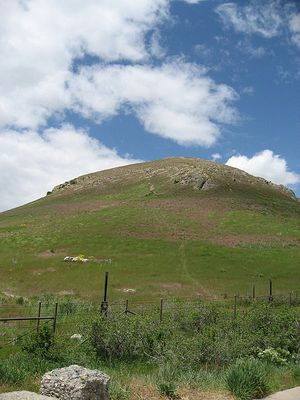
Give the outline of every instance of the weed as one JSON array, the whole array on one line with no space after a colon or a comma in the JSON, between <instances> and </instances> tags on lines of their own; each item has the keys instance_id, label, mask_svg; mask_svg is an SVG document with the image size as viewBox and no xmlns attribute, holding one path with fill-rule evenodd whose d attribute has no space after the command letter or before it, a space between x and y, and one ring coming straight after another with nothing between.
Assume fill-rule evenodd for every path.
<instances>
[{"instance_id":1,"label":"weed","mask_svg":"<svg viewBox=\"0 0 300 400\"><path fill-rule=\"evenodd\" d=\"M246 359L237 360L235 364L231 366L227 374L226 379L226 383L229 389L238 399L243 400L250 400L256 398L261 398L268 394L270 390L265 366L260 361L250 358Z\"/></svg>"}]
</instances>

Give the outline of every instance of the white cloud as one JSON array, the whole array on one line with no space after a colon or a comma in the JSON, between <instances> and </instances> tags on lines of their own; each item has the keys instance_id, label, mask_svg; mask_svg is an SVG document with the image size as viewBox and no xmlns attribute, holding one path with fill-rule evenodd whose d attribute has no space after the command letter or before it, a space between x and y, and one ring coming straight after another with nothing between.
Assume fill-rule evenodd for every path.
<instances>
[{"instance_id":1,"label":"white cloud","mask_svg":"<svg viewBox=\"0 0 300 400\"><path fill-rule=\"evenodd\" d=\"M66 125L61 129L45 129L51 116L64 120L64 113L71 110L99 122L123 112L131 112L136 116L147 131L183 145L195 145L210 146L219 138L223 124L236 122L237 113L231 103L238 98L236 92L229 86L216 83L208 77L204 68L187 63L183 60L161 61L161 66L153 66L153 57L161 58L165 56L158 29L163 22L170 20L169 9L171 0L65 0L0 0L1 9L0 26L1 37L0 42L0 185L7 188L1 194L0 208L12 207L40 196L53 185L82 173L131 162L89 137L86 133ZM94 63L93 67L86 66L86 56L90 56ZM82 153L84 168L77 165ZM73 150L65 156L65 148ZM198 0L185 0L195 4ZM62 148L56 145L61 141Z\"/></svg>"},{"instance_id":2,"label":"white cloud","mask_svg":"<svg viewBox=\"0 0 300 400\"><path fill-rule=\"evenodd\" d=\"M252 1L248 6L240 6L232 2L222 4L216 8L216 11L227 26L232 26L236 31L251 34L257 34L266 38L270 38L279 35L283 22L281 10L283 10L278 1L275 0L266 2L262 2Z\"/></svg>"},{"instance_id":3,"label":"white cloud","mask_svg":"<svg viewBox=\"0 0 300 400\"><path fill-rule=\"evenodd\" d=\"M300 182L300 176L294 172L289 171L286 160L279 155L274 154L271 150L265 150L260 152L249 158L246 156L241 155L233 156L226 162L226 166L227 165L238 168L256 176L259 176L278 184L289 185L296 184Z\"/></svg>"},{"instance_id":4,"label":"white cloud","mask_svg":"<svg viewBox=\"0 0 300 400\"><path fill-rule=\"evenodd\" d=\"M199 44L201 43L194 45L194 51L196 55L200 57L204 60L206 61L211 59L213 55L213 49L203 44Z\"/></svg>"},{"instance_id":5,"label":"white cloud","mask_svg":"<svg viewBox=\"0 0 300 400\"><path fill-rule=\"evenodd\" d=\"M209 146L214 143L220 134L220 124L234 122L235 112L229 103L237 97L233 89L225 85L218 85L204 74L204 69L176 60L156 68L148 64L151 56L163 57L164 52L161 47L158 26L168 15L169 0L112 0L62 1L32 0L22 1L12 0L2 4L0 24L1 37L0 48L2 60L0 67L0 126L35 129L46 123L48 118L56 114L62 116L66 110L80 111L90 118L97 116L99 122L118 113L126 107L136 115L146 130L185 145L198 145ZM97 57L94 68L81 67L79 76L72 69L73 63L83 58L85 54ZM114 63L124 59L132 63L145 63L124 65Z\"/></svg>"},{"instance_id":6,"label":"white cloud","mask_svg":"<svg viewBox=\"0 0 300 400\"><path fill-rule=\"evenodd\" d=\"M252 44L249 40L245 39L247 40L240 40L237 44L238 49L243 53L248 55L253 58L259 58L263 57L266 53L266 49L264 47L260 46L256 47L252 45Z\"/></svg>"},{"instance_id":7,"label":"white cloud","mask_svg":"<svg viewBox=\"0 0 300 400\"><path fill-rule=\"evenodd\" d=\"M281 0L269 0L266 2L260 2L256 0L251 0L247 6L242 6L232 2L224 3L218 6L215 10L219 15L226 27L232 27L238 32L242 32L248 34L256 34L268 39L278 36L284 32L290 36L291 42L300 48L300 13L296 11L297 9L296 3L290 2L285 2ZM249 44L245 43L244 50L254 57L262 57L265 53L265 49L262 47L255 48Z\"/></svg>"},{"instance_id":8,"label":"white cloud","mask_svg":"<svg viewBox=\"0 0 300 400\"><path fill-rule=\"evenodd\" d=\"M211 155L211 157L213 161L217 161L221 159L222 157L219 153L215 153Z\"/></svg>"},{"instance_id":9,"label":"white cloud","mask_svg":"<svg viewBox=\"0 0 300 400\"><path fill-rule=\"evenodd\" d=\"M290 16L289 25L292 40L294 44L300 48L300 13L295 13Z\"/></svg>"},{"instance_id":10,"label":"white cloud","mask_svg":"<svg viewBox=\"0 0 300 400\"><path fill-rule=\"evenodd\" d=\"M0 133L0 146L1 150L0 157L0 211L20 205L43 196L56 185L75 177L84 174L140 161L118 155L116 151L108 148L82 130L76 130L72 125L66 125L58 129L48 128L41 134L31 130L22 132L7 130Z\"/></svg>"},{"instance_id":11,"label":"white cloud","mask_svg":"<svg viewBox=\"0 0 300 400\"><path fill-rule=\"evenodd\" d=\"M252 86L246 86L242 88L241 91L243 93L248 95L252 95L254 92L254 87Z\"/></svg>"},{"instance_id":12,"label":"white cloud","mask_svg":"<svg viewBox=\"0 0 300 400\"><path fill-rule=\"evenodd\" d=\"M0 125L10 125L33 128L45 122L54 112L63 110L69 103L69 97L64 84L71 75L71 67L75 59L79 59L88 54L109 62L123 60L138 62L144 61L149 57L146 36L151 31L168 16L169 0L85 0L84 2L76 0L23 0L1 1L0 30L1 34L0 47L1 60L0 67Z\"/></svg>"},{"instance_id":13,"label":"white cloud","mask_svg":"<svg viewBox=\"0 0 300 400\"><path fill-rule=\"evenodd\" d=\"M182 0L185 2L189 4L197 4L201 2L202 1L206 1L204 0Z\"/></svg>"},{"instance_id":14,"label":"white cloud","mask_svg":"<svg viewBox=\"0 0 300 400\"><path fill-rule=\"evenodd\" d=\"M216 141L220 134L220 124L234 122L237 117L235 110L230 103L238 97L231 87L216 83L206 75L203 68L176 59L174 62L165 64L160 67L154 67L147 65L121 66L123 65L85 67L81 69L80 73L69 81L70 92L72 93L74 110L81 113L88 118L96 118L100 121L116 114L122 110L135 113L147 131L175 141L183 145L195 145L210 146Z\"/></svg>"}]
</instances>

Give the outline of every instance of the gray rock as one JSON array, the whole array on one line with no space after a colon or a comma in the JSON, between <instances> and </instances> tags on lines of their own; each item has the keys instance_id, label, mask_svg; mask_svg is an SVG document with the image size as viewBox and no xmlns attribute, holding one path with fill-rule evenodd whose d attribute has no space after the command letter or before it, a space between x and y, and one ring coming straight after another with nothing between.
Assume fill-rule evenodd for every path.
<instances>
[{"instance_id":1,"label":"gray rock","mask_svg":"<svg viewBox=\"0 0 300 400\"><path fill-rule=\"evenodd\" d=\"M90 370L77 365L73 365L66 368L56 369L45 374L42 379L40 392L44 395L53 396L61 400L109 400L108 389L108 384L110 380L109 376L97 370Z\"/></svg>"},{"instance_id":2,"label":"gray rock","mask_svg":"<svg viewBox=\"0 0 300 400\"><path fill-rule=\"evenodd\" d=\"M0 400L57 400L57 398L40 395L32 392L23 391L20 391L16 392L12 392L8 393L0 394Z\"/></svg>"},{"instance_id":3,"label":"gray rock","mask_svg":"<svg viewBox=\"0 0 300 400\"><path fill-rule=\"evenodd\" d=\"M218 186L217 185L213 180L209 179L207 180L206 181L202 187L202 190L209 190L214 188Z\"/></svg>"}]
</instances>

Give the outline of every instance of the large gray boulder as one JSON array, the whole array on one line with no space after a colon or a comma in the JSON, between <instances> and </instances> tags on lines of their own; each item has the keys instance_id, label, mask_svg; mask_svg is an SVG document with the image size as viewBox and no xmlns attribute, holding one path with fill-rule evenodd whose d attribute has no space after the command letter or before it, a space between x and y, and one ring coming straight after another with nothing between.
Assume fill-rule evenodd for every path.
<instances>
[{"instance_id":1,"label":"large gray boulder","mask_svg":"<svg viewBox=\"0 0 300 400\"><path fill-rule=\"evenodd\" d=\"M58 398L60 400L109 400L108 388L108 384L110 380L110 377L100 371L87 369L77 365L73 365L65 368L56 369L45 374L42 379L40 390L41 394Z\"/></svg>"},{"instance_id":2,"label":"large gray boulder","mask_svg":"<svg viewBox=\"0 0 300 400\"><path fill-rule=\"evenodd\" d=\"M0 400L57 400L57 398L50 397L37 394L32 392L23 391L19 391L17 392L12 392L1 394L0 395Z\"/></svg>"}]
</instances>

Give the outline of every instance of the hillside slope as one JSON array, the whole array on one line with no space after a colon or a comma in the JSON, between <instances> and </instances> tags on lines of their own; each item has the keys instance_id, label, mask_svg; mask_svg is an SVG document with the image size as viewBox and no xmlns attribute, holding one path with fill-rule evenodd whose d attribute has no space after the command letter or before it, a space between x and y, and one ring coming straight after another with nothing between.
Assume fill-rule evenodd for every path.
<instances>
[{"instance_id":1,"label":"hillside slope","mask_svg":"<svg viewBox=\"0 0 300 400\"><path fill-rule=\"evenodd\" d=\"M55 187L46 197L21 207L0 214L0 291L10 294L28 296L41 293L71 294L98 299L101 293L103 272L110 271L110 298L124 298L130 296L137 299L164 296L195 296L200 295L210 297L249 291L254 282L262 293L266 291L268 278L272 278L276 289L289 291L300 288L299 266L300 246L300 204L291 191L234 168L203 160L188 158L172 158L112 169L83 176ZM75 256L82 253L90 260L85 264L63 263L64 256Z\"/></svg>"}]
</instances>

